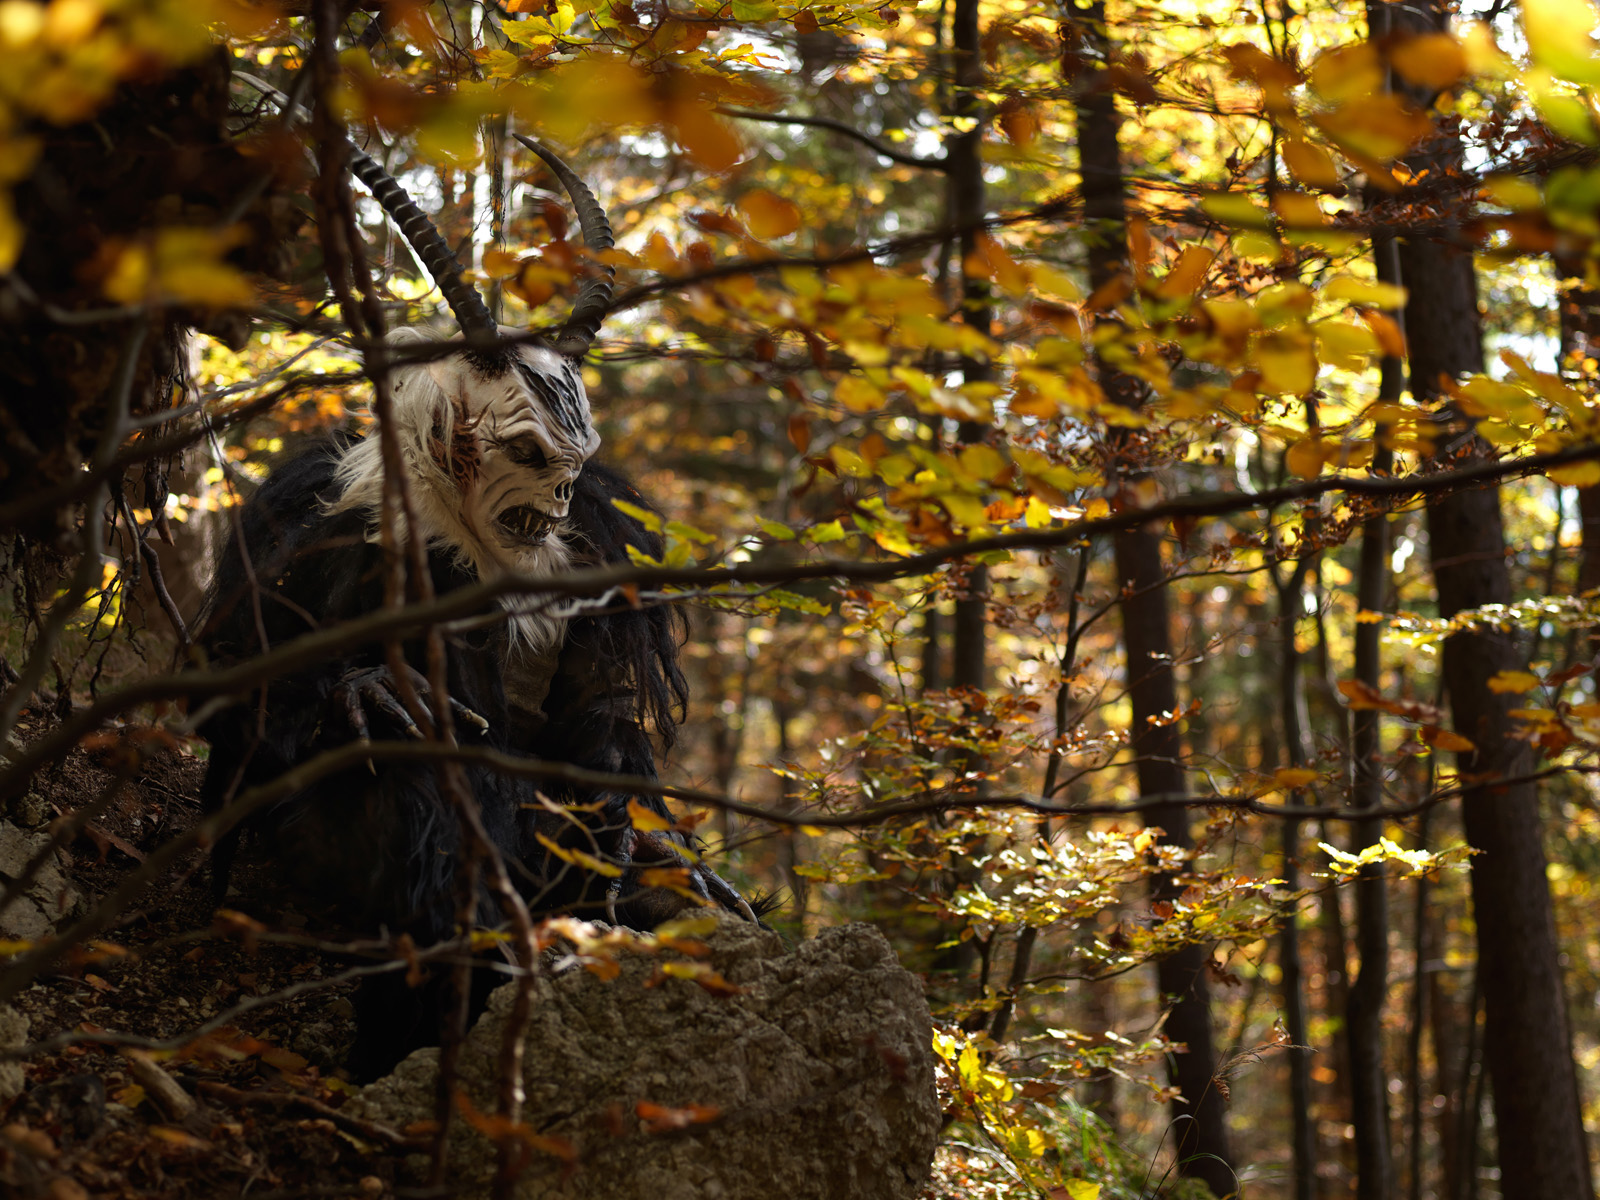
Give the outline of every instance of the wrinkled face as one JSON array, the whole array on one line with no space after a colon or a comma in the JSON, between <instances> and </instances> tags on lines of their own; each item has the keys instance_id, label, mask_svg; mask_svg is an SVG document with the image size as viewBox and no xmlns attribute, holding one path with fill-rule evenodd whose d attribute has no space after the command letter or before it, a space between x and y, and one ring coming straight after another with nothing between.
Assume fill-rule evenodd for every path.
<instances>
[{"instance_id":1,"label":"wrinkled face","mask_svg":"<svg viewBox=\"0 0 1600 1200\"><path fill-rule=\"evenodd\" d=\"M459 358L436 363L433 376L451 402L453 427L445 437L437 427L429 447L460 493L460 518L484 548L508 566L515 566L537 553L568 515L578 474L600 445L577 364L546 349L525 346L498 372L484 372Z\"/></svg>"}]
</instances>

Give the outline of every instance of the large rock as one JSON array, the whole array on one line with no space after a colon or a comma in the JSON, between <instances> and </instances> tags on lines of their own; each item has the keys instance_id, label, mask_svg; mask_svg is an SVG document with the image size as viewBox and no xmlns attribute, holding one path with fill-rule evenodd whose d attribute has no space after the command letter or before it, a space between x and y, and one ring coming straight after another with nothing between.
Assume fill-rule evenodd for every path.
<instances>
[{"instance_id":1,"label":"large rock","mask_svg":"<svg viewBox=\"0 0 1600 1200\"><path fill-rule=\"evenodd\" d=\"M900 966L883 936L866 924L831 929L787 952L778 937L730 917L708 939L710 965L741 992L716 995L688 979L661 976L654 955L628 955L610 981L577 967L557 975L535 1007L525 1045L526 1124L537 1133L564 1141L577 1153L574 1167L537 1152L516 1193L521 1200L897 1200L914 1196L928 1177L940 1119L934 1088L930 1015L918 981ZM399 1127L433 1116L437 1050L422 1050L364 1091L356 1106L364 1115ZM463 1047L459 1082L478 1112L493 1112L510 987L502 987ZM451 1147L451 1188L467 1197L487 1194L497 1156L482 1134L464 1127ZM651 1133L641 1115L660 1127L674 1121L650 1105L683 1111L684 1127Z\"/></svg>"},{"instance_id":2,"label":"large rock","mask_svg":"<svg viewBox=\"0 0 1600 1200\"><path fill-rule=\"evenodd\" d=\"M32 941L41 939L52 933L58 924L81 910L83 898L66 873L65 858L60 851L52 851L28 887L0 913L0 938ZM29 861L50 842L50 835L47 829L31 830L22 828L8 820L0 820L0 881L11 879L21 874Z\"/></svg>"}]
</instances>

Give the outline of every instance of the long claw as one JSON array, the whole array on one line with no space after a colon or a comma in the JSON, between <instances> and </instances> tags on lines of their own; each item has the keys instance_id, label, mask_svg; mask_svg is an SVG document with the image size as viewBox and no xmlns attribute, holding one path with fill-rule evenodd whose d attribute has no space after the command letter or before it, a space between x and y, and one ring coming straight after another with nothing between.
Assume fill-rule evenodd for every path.
<instances>
[{"instance_id":1,"label":"long claw","mask_svg":"<svg viewBox=\"0 0 1600 1200\"><path fill-rule=\"evenodd\" d=\"M370 683L363 686L363 693L371 702L398 723L408 736L416 740L423 740L424 736L411 716L400 702L387 688L375 683ZM431 719L431 713L427 713L426 705L421 703L419 693L419 704Z\"/></svg>"},{"instance_id":2,"label":"long claw","mask_svg":"<svg viewBox=\"0 0 1600 1200\"><path fill-rule=\"evenodd\" d=\"M481 733L485 733L490 729L490 724L485 718L456 699L452 696L450 701L453 712L460 718L477 729Z\"/></svg>"},{"instance_id":3,"label":"long claw","mask_svg":"<svg viewBox=\"0 0 1600 1200\"><path fill-rule=\"evenodd\" d=\"M713 899L723 907L737 913L754 924L761 924L749 903L729 884L702 863L694 873L697 879L703 879L702 886L708 890L707 899Z\"/></svg>"}]
</instances>

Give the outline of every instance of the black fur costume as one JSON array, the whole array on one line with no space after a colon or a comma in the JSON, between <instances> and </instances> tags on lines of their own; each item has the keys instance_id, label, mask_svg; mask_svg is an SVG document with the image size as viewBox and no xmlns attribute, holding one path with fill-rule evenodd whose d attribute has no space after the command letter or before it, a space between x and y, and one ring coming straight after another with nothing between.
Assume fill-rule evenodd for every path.
<instances>
[{"instance_id":1,"label":"black fur costume","mask_svg":"<svg viewBox=\"0 0 1600 1200\"><path fill-rule=\"evenodd\" d=\"M677 660L681 617L659 605L573 619L559 651L540 656L512 647L504 621L446 637L450 696L488 721L483 733L458 720L461 742L605 771L654 776L651 728L668 746L687 694ZM273 808L249 826L265 840L270 859L295 891L335 905L355 929L409 934L419 946L435 943L455 931L459 827L431 766L376 763L324 779ZM213 586L202 642L214 663L238 662L261 652L258 620L271 645L378 610L383 598L383 551L367 537L367 513L327 511L338 492L332 470L347 440L324 443L282 464L240 513L249 573L237 537L229 542ZM551 856L535 834L629 865L614 905L619 923L647 929L688 902L672 893L638 888L636 867L684 865L656 838L637 835L628 824L625 804L630 797L665 815L659 796L588 793L470 766L466 770L484 825L534 912L572 911L603 919L608 881ZM370 645L270 684L258 737L259 693L211 718L203 731L213 746L203 795L209 809L324 749L353 740L349 681L387 678L381 645ZM358 999L358 1041L350 1065L359 1076L377 1074L435 1034L439 985L413 993L393 973L371 979ZM622 476L590 460L579 476L568 522L579 563L626 563L628 544L658 556L658 538L613 506L612 497L642 506L645 502ZM475 581L445 553L430 553L434 589L441 594ZM729 908L743 903L709 871L698 871L693 886ZM575 822L537 807L537 790L566 805L598 806ZM401 725L366 707L373 739L406 737ZM236 843L232 838L216 848L216 881L224 888ZM409 664L426 672L419 640L405 647ZM499 913L484 896L479 920L498 925Z\"/></svg>"}]
</instances>

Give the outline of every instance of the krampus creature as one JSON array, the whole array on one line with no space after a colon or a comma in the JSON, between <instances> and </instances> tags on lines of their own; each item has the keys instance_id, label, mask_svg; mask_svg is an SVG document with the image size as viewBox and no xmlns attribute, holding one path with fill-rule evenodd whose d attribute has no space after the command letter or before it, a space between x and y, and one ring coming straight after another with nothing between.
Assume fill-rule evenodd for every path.
<instances>
[{"instance_id":1,"label":"krampus creature","mask_svg":"<svg viewBox=\"0 0 1600 1200\"><path fill-rule=\"evenodd\" d=\"M425 331L401 330L390 339L396 354L415 356L392 372L393 421L404 462L414 529L397 528L397 539L420 537L436 594L507 573L549 577L580 567L629 562L628 546L658 555L656 537L612 502L647 505L623 476L593 459L599 445L579 368L612 295L608 276L587 278L562 333L537 345L495 325L429 222L372 161L357 151L350 165L405 231L451 304L467 340L456 350ZM463 743L606 772L655 776L651 731L669 746L686 694L678 663L679 617L667 606L591 605L574 615L543 597L509 597L500 619L461 622L445 631L449 695ZM332 439L281 465L243 508L237 532L218 567L201 641L214 663L236 663L306 633L374 613L384 602L385 569L379 529L386 516L378 436ZM432 766L375 762L311 784L250 824L290 886L340 908L355 928L405 933L422 946L453 935L458 907L459 822ZM568 911L646 929L697 900L756 918L749 904L691 853L681 836L635 831L627 814L630 799L666 816L660 797L552 785L474 765L465 772L484 827L533 912ZM213 744L204 795L211 808L329 747L353 741L418 737L381 646L368 645L290 675L210 719L203 731ZM358 997L358 1035L350 1066L358 1075L376 1075L432 1034L438 1003L436 984L413 991L388 974ZM553 154L529 141L569 190L590 249L611 246L610 225L588 189ZM406 682L429 705L423 642L406 645ZM216 879L225 886L235 847L231 839L216 848ZM499 912L486 896L478 900L479 920L498 924ZM572 850L613 865L620 875L588 869ZM641 876L673 882L674 888L644 887Z\"/></svg>"}]
</instances>

